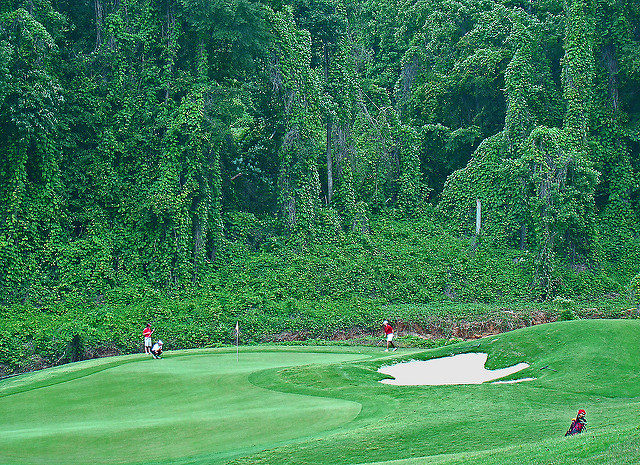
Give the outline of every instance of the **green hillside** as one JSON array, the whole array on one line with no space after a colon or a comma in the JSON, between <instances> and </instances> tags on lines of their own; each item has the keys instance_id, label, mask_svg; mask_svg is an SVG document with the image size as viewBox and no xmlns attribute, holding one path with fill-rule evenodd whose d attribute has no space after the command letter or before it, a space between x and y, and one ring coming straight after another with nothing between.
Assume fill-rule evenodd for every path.
<instances>
[{"instance_id":1,"label":"green hillside","mask_svg":"<svg viewBox=\"0 0 640 465\"><path fill-rule=\"evenodd\" d=\"M217 347L231 342L236 321L245 328L245 343L372 336L384 317L431 338L472 337L554 320L564 310L567 317L627 317L640 309L640 2L627 0L321 0L5 0L0 3L0 377L106 355L139 353L141 328L150 321L173 350ZM464 324L480 325L469 334Z\"/></svg>"},{"instance_id":2,"label":"green hillside","mask_svg":"<svg viewBox=\"0 0 640 465\"><path fill-rule=\"evenodd\" d=\"M477 340L424 351L403 349L390 356L374 348L350 347L246 347L237 355L227 349L169 352L163 360L151 360L141 355L85 361L0 381L0 464L84 463L251 464L330 464L387 463L412 465L426 463L576 463L633 463L640 460L640 418L640 386L637 382L640 322L626 320L579 320L536 326ZM535 377L535 381L510 385L428 386L402 387L379 384L378 366L398 360L424 359L473 351L488 352L487 368L498 368L525 361L532 366L510 378ZM588 431L578 437L562 437L578 408L587 409Z\"/></svg>"},{"instance_id":3,"label":"green hillside","mask_svg":"<svg viewBox=\"0 0 640 465\"><path fill-rule=\"evenodd\" d=\"M640 196L640 3L628 0L240 0L214 3L197 0L6 0L0 3L0 270L0 305L45 307L82 298L101 304L110 291L127 292L142 288L170 295L188 288L203 289L222 286L236 269L249 269L236 286L254 283L256 265L265 273L259 280L268 290L292 278L284 298L313 300L318 292L340 300L355 291L401 303L472 300L589 298L621 292L638 272ZM418 251L410 273L397 266L411 255L386 255L385 242L412 252L408 229L434 242ZM483 243L472 271L456 259ZM325 253L333 257L324 273L313 273ZM357 266L340 274L343 259Z\"/></svg>"}]
</instances>

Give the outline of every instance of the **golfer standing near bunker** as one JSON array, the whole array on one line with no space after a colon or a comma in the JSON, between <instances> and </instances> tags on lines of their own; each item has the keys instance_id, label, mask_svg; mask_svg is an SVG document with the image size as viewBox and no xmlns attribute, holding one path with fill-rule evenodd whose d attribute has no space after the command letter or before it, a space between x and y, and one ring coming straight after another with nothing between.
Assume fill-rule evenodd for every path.
<instances>
[{"instance_id":1,"label":"golfer standing near bunker","mask_svg":"<svg viewBox=\"0 0 640 465\"><path fill-rule=\"evenodd\" d=\"M386 347L385 352L389 352L389 348L391 345L393 351L398 350L395 346L392 341L394 336L393 329L389 323L388 324L388 320L384 320L383 323L383 329L386 336Z\"/></svg>"},{"instance_id":2,"label":"golfer standing near bunker","mask_svg":"<svg viewBox=\"0 0 640 465\"><path fill-rule=\"evenodd\" d=\"M152 344L152 340L151 335L153 334L154 330L151 329L151 327L150 323L148 323L143 331L144 343L144 351L147 355L151 353Z\"/></svg>"}]
</instances>

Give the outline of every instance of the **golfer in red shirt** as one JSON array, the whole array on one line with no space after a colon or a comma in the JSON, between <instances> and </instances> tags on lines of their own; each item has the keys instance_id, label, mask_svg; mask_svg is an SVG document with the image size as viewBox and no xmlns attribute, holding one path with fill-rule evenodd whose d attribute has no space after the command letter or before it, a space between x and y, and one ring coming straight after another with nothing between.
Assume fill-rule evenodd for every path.
<instances>
[{"instance_id":1,"label":"golfer in red shirt","mask_svg":"<svg viewBox=\"0 0 640 465\"><path fill-rule=\"evenodd\" d=\"M143 331L144 343L144 352L147 354L151 354L152 341L151 336L153 334L154 330L151 329L151 324L147 323L146 327Z\"/></svg>"},{"instance_id":2,"label":"golfer in red shirt","mask_svg":"<svg viewBox=\"0 0 640 465\"><path fill-rule=\"evenodd\" d=\"M387 320L383 320L383 329L386 336L386 347L385 352L389 352L389 347L392 347L392 351L398 350L395 346L392 341L394 336L393 329L389 324Z\"/></svg>"}]
</instances>

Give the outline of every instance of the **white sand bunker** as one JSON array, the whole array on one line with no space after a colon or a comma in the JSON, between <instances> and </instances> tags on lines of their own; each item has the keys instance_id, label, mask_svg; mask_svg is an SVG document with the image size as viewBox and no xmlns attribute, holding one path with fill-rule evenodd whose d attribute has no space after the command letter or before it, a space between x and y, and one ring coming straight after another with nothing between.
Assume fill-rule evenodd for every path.
<instances>
[{"instance_id":1,"label":"white sand bunker","mask_svg":"<svg viewBox=\"0 0 640 465\"><path fill-rule=\"evenodd\" d=\"M529 367L528 363L520 363L510 367L494 370L488 370L484 368L487 358L487 353L466 353L453 356L424 361L412 361L379 368L378 372L389 375L396 379L383 379L381 383L406 386L413 385L442 385L479 384L507 376ZM521 380L514 380L509 382L517 382L535 379L533 378L525 378Z\"/></svg>"}]
</instances>

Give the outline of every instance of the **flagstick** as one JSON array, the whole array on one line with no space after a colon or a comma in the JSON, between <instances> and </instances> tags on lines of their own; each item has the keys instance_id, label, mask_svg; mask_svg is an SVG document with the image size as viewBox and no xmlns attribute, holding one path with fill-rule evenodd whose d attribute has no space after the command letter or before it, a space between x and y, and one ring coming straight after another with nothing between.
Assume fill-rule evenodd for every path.
<instances>
[{"instance_id":1,"label":"flagstick","mask_svg":"<svg viewBox=\"0 0 640 465\"><path fill-rule=\"evenodd\" d=\"M236 327L236 340L237 358L237 362L239 362L239 347L238 343L239 339L239 322L237 322Z\"/></svg>"}]
</instances>

